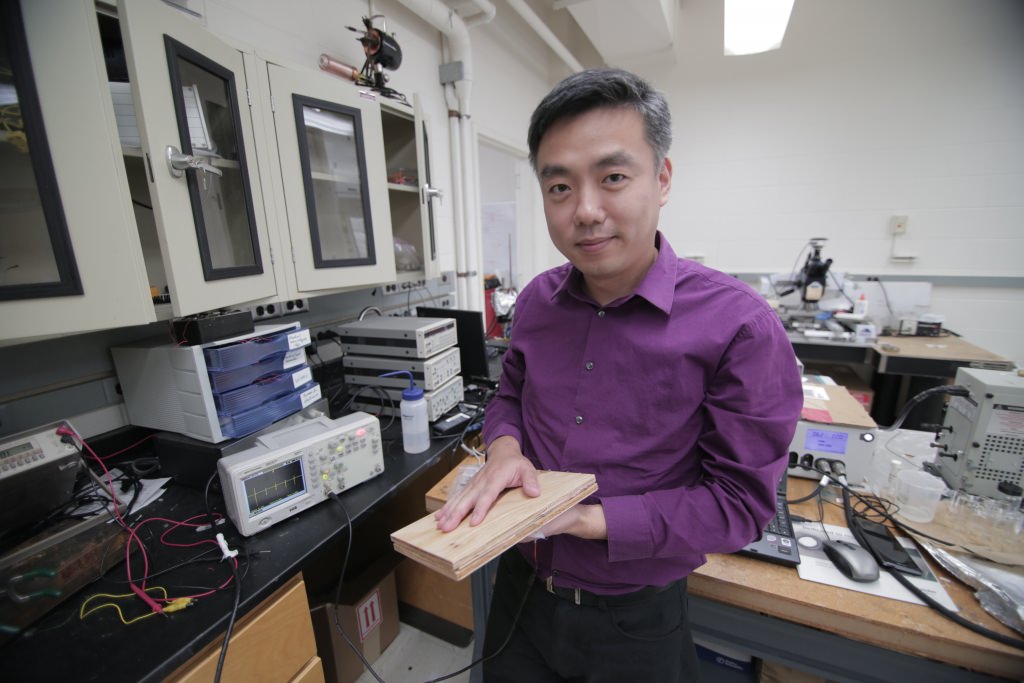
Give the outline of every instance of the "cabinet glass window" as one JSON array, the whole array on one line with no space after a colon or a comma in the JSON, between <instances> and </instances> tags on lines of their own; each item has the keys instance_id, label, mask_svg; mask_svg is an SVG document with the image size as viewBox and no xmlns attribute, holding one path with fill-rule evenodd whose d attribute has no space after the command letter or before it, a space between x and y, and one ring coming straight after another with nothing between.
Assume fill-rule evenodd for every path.
<instances>
[{"instance_id":1,"label":"cabinet glass window","mask_svg":"<svg viewBox=\"0 0 1024 683\"><path fill-rule=\"evenodd\" d=\"M165 37L175 108L180 134L181 152L193 157L194 165L186 173L205 279L214 280L263 273L244 146L241 135L241 121L234 73L175 40Z\"/></svg>"},{"instance_id":2,"label":"cabinet glass window","mask_svg":"<svg viewBox=\"0 0 1024 683\"><path fill-rule=\"evenodd\" d=\"M293 94L294 111L298 129L299 148L315 267L324 268L376 264L376 260L370 211L360 113L357 109Z\"/></svg>"},{"instance_id":3,"label":"cabinet glass window","mask_svg":"<svg viewBox=\"0 0 1024 683\"><path fill-rule=\"evenodd\" d=\"M1 2L0 7L0 300L6 300L83 294L63 211L30 62L18 2Z\"/></svg>"}]
</instances>

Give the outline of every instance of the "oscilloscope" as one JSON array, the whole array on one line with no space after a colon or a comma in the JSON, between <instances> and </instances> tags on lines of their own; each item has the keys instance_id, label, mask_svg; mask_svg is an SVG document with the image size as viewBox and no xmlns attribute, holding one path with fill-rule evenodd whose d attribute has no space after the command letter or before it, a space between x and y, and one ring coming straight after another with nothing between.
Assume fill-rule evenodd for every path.
<instances>
[{"instance_id":1,"label":"oscilloscope","mask_svg":"<svg viewBox=\"0 0 1024 683\"><path fill-rule=\"evenodd\" d=\"M332 493L338 493L383 473L384 466L382 441L378 419L366 413L357 412L332 420L324 416L259 437L252 448L218 460L218 470L228 515L242 536L250 536L323 501Z\"/></svg>"}]
</instances>

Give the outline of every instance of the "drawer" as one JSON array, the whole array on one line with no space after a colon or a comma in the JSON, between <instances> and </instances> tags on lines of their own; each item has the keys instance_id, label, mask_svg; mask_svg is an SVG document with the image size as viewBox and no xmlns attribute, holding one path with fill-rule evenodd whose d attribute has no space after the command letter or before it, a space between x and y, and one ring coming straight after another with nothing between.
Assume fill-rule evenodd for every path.
<instances>
[{"instance_id":1,"label":"drawer","mask_svg":"<svg viewBox=\"0 0 1024 683\"><path fill-rule=\"evenodd\" d=\"M222 673L222 681L244 681L248 683L286 683L295 679L317 655L308 602L301 574L298 574L237 623L229 646ZM165 683L208 683L214 679L223 640L222 634L177 671L166 679ZM298 680L318 680L311 678Z\"/></svg>"}]
</instances>

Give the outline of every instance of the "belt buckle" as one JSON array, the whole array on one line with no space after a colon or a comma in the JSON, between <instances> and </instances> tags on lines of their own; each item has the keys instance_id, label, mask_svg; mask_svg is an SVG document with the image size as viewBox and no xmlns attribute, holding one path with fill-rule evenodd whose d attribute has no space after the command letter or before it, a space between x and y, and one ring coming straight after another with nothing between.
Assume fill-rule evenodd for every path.
<instances>
[{"instance_id":1,"label":"belt buckle","mask_svg":"<svg viewBox=\"0 0 1024 683\"><path fill-rule=\"evenodd\" d=\"M548 576L545 580L545 587L548 592L554 595L558 595L553 584L553 576ZM577 606L581 604L581 589L577 587L572 589L574 602Z\"/></svg>"}]
</instances>

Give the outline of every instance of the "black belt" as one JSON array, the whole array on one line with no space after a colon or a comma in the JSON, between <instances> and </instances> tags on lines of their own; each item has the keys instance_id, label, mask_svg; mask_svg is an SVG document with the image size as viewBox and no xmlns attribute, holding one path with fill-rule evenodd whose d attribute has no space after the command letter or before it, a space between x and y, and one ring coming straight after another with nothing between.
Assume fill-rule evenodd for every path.
<instances>
[{"instance_id":1,"label":"black belt","mask_svg":"<svg viewBox=\"0 0 1024 683\"><path fill-rule=\"evenodd\" d=\"M595 593L579 588L570 588L555 586L553 582L553 577L541 578L536 576L535 586L549 593L578 605L591 606L599 606L635 603L651 597L679 585L685 590L686 577L662 586L648 586L628 593L611 595L604 595ZM533 567L515 548L511 548L506 554L507 558L513 564L508 569L514 569L515 573L525 576L536 573Z\"/></svg>"},{"instance_id":2,"label":"black belt","mask_svg":"<svg viewBox=\"0 0 1024 683\"><path fill-rule=\"evenodd\" d=\"M629 593L608 595L597 594L580 588L571 588L554 586L552 576L539 582L540 586L549 593L578 605L589 606L599 606L636 603L668 590L686 579L682 579L662 586L648 586Z\"/></svg>"}]
</instances>

